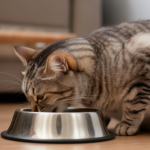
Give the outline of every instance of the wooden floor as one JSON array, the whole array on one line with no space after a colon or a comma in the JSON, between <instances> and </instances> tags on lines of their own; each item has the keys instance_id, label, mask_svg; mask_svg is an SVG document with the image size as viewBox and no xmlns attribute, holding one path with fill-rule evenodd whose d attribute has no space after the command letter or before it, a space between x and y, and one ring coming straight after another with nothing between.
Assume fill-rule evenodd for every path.
<instances>
[{"instance_id":1,"label":"wooden floor","mask_svg":"<svg viewBox=\"0 0 150 150\"><path fill-rule=\"evenodd\" d=\"M74 144L51 144L33 143L23 142L13 141L7 140L0 137L0 150L150 150L150 133L145 133L138 133L137 135L133 136L115 136L117 137L113 140L109 141L92 143ZM0 103L0 132L1 132L5 130L9 127L14 111L19 108L28 108L28 106L24 104L8 104Z\"/></svg>"}]
</instances>

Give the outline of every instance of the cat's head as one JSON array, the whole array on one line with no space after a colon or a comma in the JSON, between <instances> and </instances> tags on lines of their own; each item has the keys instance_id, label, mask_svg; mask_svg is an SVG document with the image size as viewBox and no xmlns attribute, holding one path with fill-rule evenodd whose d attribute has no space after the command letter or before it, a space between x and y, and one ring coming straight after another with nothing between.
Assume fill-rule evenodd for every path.
<instances>
[{"instance_id":1,"label":"cat's head","mask_svg":"<svg viewBox=\"0 0 150 150\"><path fill-rule=\"evenodd\" d=\"M66 51L64 51L62 46L58 46L58 45L59 44L55 43L42 50L36 50L29 48L21 46L15 46L15 52L17 55L21 60L26 68L24 72L23 73L24 76L22 85L22 89L28 100L31 104L31 107L32 111L60 111L65 109L69 106L72 105L76 105L77 101L75 101L75 96L77 96L79 92L79 85L77 77L78 71L79 73L79 68L78 63L74 56L69 53Z\"/></svg>"}]
</instances>

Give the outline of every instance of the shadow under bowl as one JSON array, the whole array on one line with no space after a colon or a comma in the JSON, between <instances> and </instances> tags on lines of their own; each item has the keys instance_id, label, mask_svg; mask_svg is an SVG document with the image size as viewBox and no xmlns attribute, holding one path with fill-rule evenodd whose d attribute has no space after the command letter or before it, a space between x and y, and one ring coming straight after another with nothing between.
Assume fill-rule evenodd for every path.
<instances>
[{"instance_id":1,"label":"shadow under bowl","mask_svg":"<svg viewBox=\"0 0 150 150\"><path fill-rule=\"evenodd\" d=\"M93 142L109 140L115 138L115 135L107 130L102 114L100 111L93 109L79 108L81 109L72 108L74 109L67 109L66 111L62 112L31 112L31 109L19 109L15 111L11 124L7 131L3 131L1 134L2 137L7 139L14 140L22 141L37 142L58 143L74 143L89 142Z\"/></svg>"}]
</instances>

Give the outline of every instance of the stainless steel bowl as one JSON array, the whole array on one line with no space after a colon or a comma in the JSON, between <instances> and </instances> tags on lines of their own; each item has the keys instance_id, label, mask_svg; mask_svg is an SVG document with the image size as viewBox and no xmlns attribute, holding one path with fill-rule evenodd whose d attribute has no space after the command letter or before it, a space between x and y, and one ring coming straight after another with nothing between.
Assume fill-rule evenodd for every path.
<instances>
[{"instance_id":1,"label":"stainless steel bowl","mask_svg":"<svg viewBox=\"0 0 150 150\"><path fill-rule=\"evenodd\" d=\"M116 136L113 134L108 132L103 118L102 113L97 110L91 109L81 108L83 109L68 109L64 112L31 112L31 109L19 109L15 111L11 124L8 130L1 133L1 137L13 140L40 142L60 143L64 143L85 142L91 142L107 140L113 139Z\"/></svg>"}]
</instances>

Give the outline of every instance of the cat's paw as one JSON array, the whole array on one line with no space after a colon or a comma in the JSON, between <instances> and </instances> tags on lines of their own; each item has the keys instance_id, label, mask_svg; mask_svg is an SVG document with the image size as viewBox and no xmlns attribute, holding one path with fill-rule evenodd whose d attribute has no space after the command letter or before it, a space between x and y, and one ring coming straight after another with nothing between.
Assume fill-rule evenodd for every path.
<instances>
[{"instance_id":1,"label":"cat's paw","mask_svg":"<svg viewBox=\"0 0 150 150\"><path fill-rule=\"evenodd\" d=\"M135 135L137 133L138 129L131 125L125 124L126 123L121 123L117 125L115 129L116 136L117 135Z\"/></svg>"}]
</instances>

